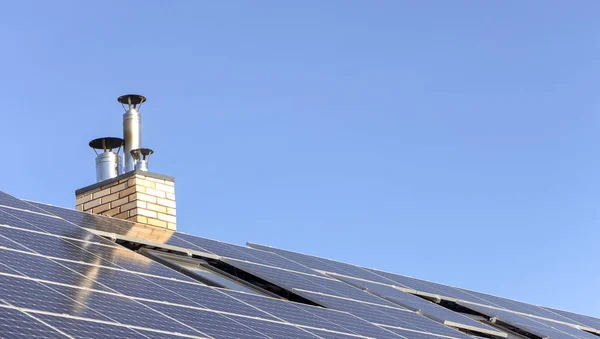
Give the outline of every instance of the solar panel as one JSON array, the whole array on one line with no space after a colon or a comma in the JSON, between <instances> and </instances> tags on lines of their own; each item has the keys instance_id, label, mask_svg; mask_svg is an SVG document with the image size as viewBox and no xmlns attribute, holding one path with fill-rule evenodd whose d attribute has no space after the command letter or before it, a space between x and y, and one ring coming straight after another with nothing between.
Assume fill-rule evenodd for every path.
<instances>
[{"instance_id":1,"label":"solar panel","mask_svg":"<svg viewBox=\"0 0 600 339\"><path fill-rule=\"evenodd\" d=\"M572 319L578 323L590 328L600 330L600 319L593 317L579 314L571 312L560 310L552 308L544 307L545 309L550 311L556 314L561 315L570 319Z\"/></svg>"},{"instance_id":2,"label":"solar panel","mask_svg":"<svg viewBox=\"0 0 600 339\"><path fill-rule=\"evenodd\" d=\"M0 305L0 333L3 338L16 338L20 337L35 338L64 338L64 336L50 327L41 322L35 318L25 313L18 310Z\"/></svg>"},{"instance_id":3,"label":"solar panel","mask_svg":"<svg viewBox=\"0 0 600 339\"><path fill-rule=\"evenodd\" d=\"M2 193L0 197L0 294L0 309L9 321L30 331L33 337L42 329L79 337L137 337L292 338L399 338L432 339L449 338L466 339L470 337L452 327L499 336L503 332L396 288L427 293L458 300L461 305L536 334L554 339L593 339L592 335L575 327L555 322L562 321L593 328L600 328L600 320L431 282L303 254L252 244L246 247L156 228L131 222L38 203L25 202ZM207 286L153 260L94 234L91 230L103 235L116 234L123 240L135 238L160 249L197 254L205 252L206 261L216 265L215 259L256 276L323 306L311 306L264 296ZM7 321L0 319L0 330L3 335ZM514 312L531 314L526 316Z\"/></svg>"},{"instance_id":4,"label":"solar panel","mask_svg":"<svg viewBox=\"0 0 600 339\"><path fill-rule=\"evenodd\" d=\"M0 207L0 224L10 225L11 226L34 231L40 231L65 237L100 243L110 244L110 242L64 220L53 216L39 214L26 211L4 209Z\"/></svg>"},{"instance_id":5,"label":"solar panel","mask_svg":"<svg viewBox=\"0 0 600 339\"><path fill-rule=\"evenodd\" d=\"M389 285L380 284L351 278L335 276L340 280L366 290L379 296L383 297L404 307L415 311L419 311L428 317L436 320L447 325L485 333L503 337L507 337L506 333L500 332L490 326L488 326L428 301L397 289Z\"/></svg>"},{"instance_id":6,"label":"solar panel","mask_svg":"<svg viewBox=\"0 0 600 339\"><path fill-rule=\"evenodd\" d=\"M87 321L53 315L41 314L36 314L35 316L53 327L58 329L62 332L77 338L123 338L142 337L141 333L124 326L120 326L116 323L107 323Z\"/></svg>"},{"instance_id":7,"label":"solar panel","mask_svg":"<svg viewBox=\"0 0 600 339\"><path fill-rule=\"evenodd\" d=\"M386 305L393 305L382 299L369 294L356 288L349 286L334 279L328 278L324 276L308 275L282 270L277 268L232 260L225 260L236 267L251 273L263 279L284 287L290 289L299 289L339 296L350 298L363 301Z\"/></svg>"},{"instance_id":8,"label":"solar panel","mask_svg":"<svg viewBox=\"0 0 600 339\"><path fill-rule=\"evenodd\" d=\"M389 327L385 327L386 329L387 330L410 339L437 339L446 338L444 337L438 336L433 334L420 332L411 331L397 328Z\"/></svg>"},{"instance_id":9,"label":"solar panel","mask_svg":"<svg viewBox=\"0 0 600 339\"><path fill-rule=\"evenodd\" d=\"M26 202L9 195L4 192L0 191L0 205L14 208L18 209L31 210L37 212L44 213L46 212L42 210L37 207Z\"/></svg>"},{"instance_id":10,"label":"solar panel","mask_svg":"<svg viewBox=\"0 0 600 339\"><path fill-rule=\"evenodd\" d=\"M237 299L244 301L261 309L283 320L301 325L326 329L341 332L348 332L378 338L397 338L397 337L375 325L349 313L339 311L315 306L311 306L287 301L233 291L223 291Z\"/></svg>"},{"instance_id":11,"label":"solar panel","mask_svg":"<svg viewBox=\"0 0 600 339\"><path fill-rule=\"evenodd\" d=\"M597 336L575 328L570 326L542 320L521 315L507 310L497 309L489 307L467 304L463 304L469 308L486 315L497 319L501 322L506 323L542 337L548 337L554 339L571 339L575 338L588 339L597 339Z\"/></svg>"},{"instance_id":12,"label":"solar panel","mask_svg":"<svg viewBox=\"0 0 600 339\"><path fill-rule=\"evenodd\" d=\"M577 321L545 309L539 306L528 304L521 302L504 298L486 294L473 291L463 290L489 302L490 305L496 306L514 311L546 318L564 322L578 324Z\"/></svg>"},{"instance_id":13,"label":"solar panel","mask_svg":"<svg viewBox=\"0 0 600 339\"><path fill-rule=\"evenodd\" d=\"M301 291L302 295L316 301L321 305L350 313L375 324L380 324L392 326L450 336L456 338L469 338L461 333L417 314L411 311L396 308L379 306L348 299L339 298L321 294L316 294L311 292Z\"/></svg>"}]
</instances>

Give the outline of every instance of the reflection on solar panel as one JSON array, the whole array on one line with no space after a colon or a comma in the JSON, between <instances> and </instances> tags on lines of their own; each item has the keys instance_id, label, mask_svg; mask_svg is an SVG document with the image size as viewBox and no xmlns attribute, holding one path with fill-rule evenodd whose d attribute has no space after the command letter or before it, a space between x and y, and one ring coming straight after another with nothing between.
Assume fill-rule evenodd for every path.
<instances>
[{"instance_id":1,"label":"reflection on solar panel","mask_svg":"<svg viewBox=\"0 0 600 339\"><path fill-rule=\"evenodd\" d=\"M253 244L245 247L130 222L17 199L0 191L0 337L48 337L235 338L399 338L432 339L449 338L466 339L481 336L501 338L511 335L539 338L591 339L597 337L580 329L600 333L600 319L537 306L435 283L284 250Z\"/></svg>"}]
</instances>

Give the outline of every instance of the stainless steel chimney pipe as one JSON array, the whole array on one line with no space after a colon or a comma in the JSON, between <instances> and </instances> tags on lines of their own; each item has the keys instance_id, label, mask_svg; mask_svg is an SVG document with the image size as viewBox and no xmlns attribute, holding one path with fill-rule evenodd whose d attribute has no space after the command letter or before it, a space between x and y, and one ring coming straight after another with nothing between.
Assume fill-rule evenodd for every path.
<instances>
[{"instance_id":1,"label":"stainless steel chimney pipe","mask_svg":"<svg viewBox=\"0 0 600 339\"><path fill-rule=\"evenodd\" d=\"M95 151L97 156L95 161L96 163L96 181L99 182L116 177L119 173L119 160L120 158L119 153L120 149L123 144L123 139L112 137L103 137L105 138L100 138L90 141L89 146ZM101 150L101 154L97 152Z\"/></svg>"},{"instance_id":2,"label":"stainless steel chimney pipe","mask_svg":"<svg viewBox=\"0 0 600 339\"><path fill-rule=\"evenodd\" d=\"M140 112L139 114L139 109L146 100L144 96L133 94L120 96L117 101L121 103L126 112L123 116L124 161L124 172L129 172L135 170L135 162L130 152L132 150L141 148L142 140L142 133L141 128L142 120Z\"/></svg>"}]
</instances>

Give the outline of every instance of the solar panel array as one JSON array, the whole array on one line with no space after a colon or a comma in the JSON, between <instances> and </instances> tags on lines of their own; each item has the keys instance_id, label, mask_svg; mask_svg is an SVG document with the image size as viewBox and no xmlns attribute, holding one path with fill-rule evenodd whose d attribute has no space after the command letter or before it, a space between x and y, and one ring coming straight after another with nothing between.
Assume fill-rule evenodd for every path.
<instances>
[{"instance_id":1,"label":"solar panel array","mask_svg":"<svg viewBox=\"0 0 600 339\"><path fill-rule=\"evenodd\" d=\"M508 335L503 331L414 295L435 296L449 300L494 319L540 337L591 339L595 336L581 329L600 333L600 319L527 304L466 290L289 251L253 244L246 247L63 208L20 200L0 192L0 337L119 337L164 338L174 337L207 338L362 338L469 339L475 337L459 331L502 338ZM96 234L111 235L124 239L136 239L159 248L217 258L224 263L323 307L308 305L260 295L208 286L179 272Z\"/></svg>"}]
</instances>

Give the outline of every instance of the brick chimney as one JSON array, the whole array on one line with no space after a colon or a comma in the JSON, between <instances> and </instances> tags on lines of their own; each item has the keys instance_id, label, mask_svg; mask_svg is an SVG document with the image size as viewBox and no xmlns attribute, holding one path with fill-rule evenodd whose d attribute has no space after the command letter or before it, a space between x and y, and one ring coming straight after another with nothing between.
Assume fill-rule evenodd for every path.
<instances>
[{"instance_id":1,"label":"brick chimney","mask_svg":"<svg viewBox=\"0 0 600 339\"><path fill-rule=\"evenodd\" d=\"M81 211L108 216L172 230L176 230L176 207L174 189L175 178L145 171L135 170L118 176L80 189L76 191L76 208Z\"/></svg>"},{"instance_id":2,"label":"brick chimney","mask_svg":"<svg viewBox=\"0 0 600 339\"><path fill-rule=\"evenodd\" d=\"M97 183L76 190L76 208L81 211L108 216L171 230L176 230L176 209L174 189L175 178L154 173L148 171L149 156L154 153L151 149L141 148L141 115L138 110L146 100L142 95L130 94L119 97L118 101L126 111L123 117L123 138L107 137L92 140L89 145L97 153L96 164L96 177ZM123 146L123 155L119 154Z\"/></svg>"}]
</instances>

